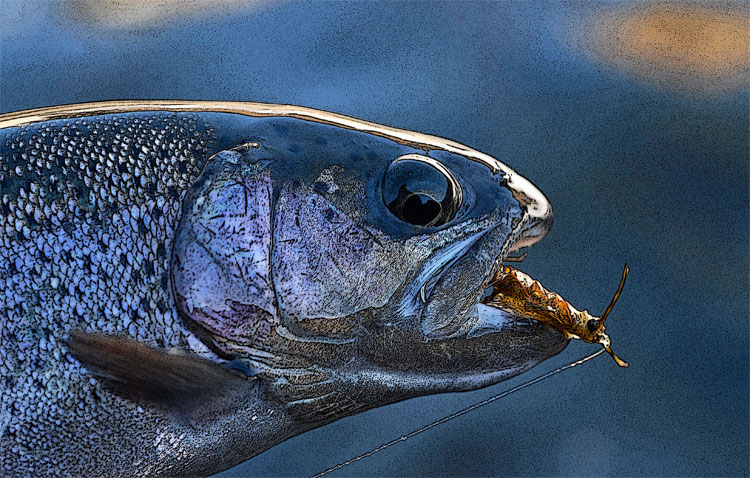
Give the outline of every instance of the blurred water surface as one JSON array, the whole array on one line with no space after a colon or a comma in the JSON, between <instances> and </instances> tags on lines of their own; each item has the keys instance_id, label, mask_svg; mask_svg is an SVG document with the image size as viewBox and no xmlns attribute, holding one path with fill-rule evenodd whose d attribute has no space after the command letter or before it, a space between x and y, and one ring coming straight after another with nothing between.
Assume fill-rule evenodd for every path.
<instances>
[{"instance_id":1,"label":"blurred water surface","mask_svg":"<svg viewBox=\"0 0 750 478\"><path fill-rule=\"evenodd\" d=\"M705 2L647 5L633 2L220 2L2 1L0 40L0 108L2 112L65 103L126 98L242 100L299 104L456 139L499 158L539 185L555 207L555 224L549 236L534 248L521 268L582 308L601 313L614 292L624 260L632 267L628 285L607 326L617 352L632 365L625 371L605 357L506 398L340 471L338 475L749 475L748 344L748 166L749 162L748 4ZM477 392L418 398L351 417L294 438L229 471L224 475L311 475L444 415L594 350L593 346L574 342L563 353L520 378Z\"/></svg>"}]
</instances>

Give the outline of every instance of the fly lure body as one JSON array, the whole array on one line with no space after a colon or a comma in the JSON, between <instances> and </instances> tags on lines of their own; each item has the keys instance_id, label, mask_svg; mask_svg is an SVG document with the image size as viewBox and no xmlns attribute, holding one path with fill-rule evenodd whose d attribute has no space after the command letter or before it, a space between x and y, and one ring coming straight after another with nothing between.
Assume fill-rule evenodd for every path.
<instances>
[{"instance_id":1,"label":"fly lure body","mask_svg":"<svg viewBox=\"0 0 750 478\"><path fill-rule=\"evenodd\" d=\"M565 333L570 338L579 339L589 343L600 343L621 367L630 366L612 351L610 338L605 332L604 323L622 291L629 269L626 263L619 286L611 302L602 316L593 316L587 310L579 311L557 293L546 290L539 282L521 271L510 266L502 266L495 275L491 283L493 289L492 293L485 303L523 317L546 323Z\"/></svg>"}]
</instances>

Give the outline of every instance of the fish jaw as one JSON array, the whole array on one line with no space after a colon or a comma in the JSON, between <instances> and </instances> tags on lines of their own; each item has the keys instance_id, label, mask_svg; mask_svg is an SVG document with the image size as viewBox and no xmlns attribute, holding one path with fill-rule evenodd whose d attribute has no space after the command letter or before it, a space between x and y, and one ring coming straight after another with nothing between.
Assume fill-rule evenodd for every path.
<instances>
[{"instance_id":1,"label":"fish jaw","mask_svg":"<svg viewBox=\"0 0 750 478\"><path fill-rule=\"evenodd\" d=\"M514 250L513 235L501 247L501 254L482 263L478 258L487 255L487 250L498 250L489 245L503 235L501 231L486 231L466 250L459 250L453 263L438 279L424 306L422 319L417 329L395 325L371 329L360 349L368 352L367 365L362 367L366 379L388 384L378 388L389 392L381 398L385 402L396 401L405 397L436 393L473 390L503 381L528 370L545 360L561 352L569 344L570 337L556 328L482 303L486 284L501 265L507 251ZM466 270L476 270L473 276L474 284L469 286L471 300L455 308L456 312L452 319L444 320L442 329L425 325L431 311L451 307L449 293L442 298L439 291L446 291L466 280ZM518 223L516 237L531 243L540 240L539 232L548 226L536 227ZM552 222L545 217L548 225Z\"/></svg>"}]
</instances>

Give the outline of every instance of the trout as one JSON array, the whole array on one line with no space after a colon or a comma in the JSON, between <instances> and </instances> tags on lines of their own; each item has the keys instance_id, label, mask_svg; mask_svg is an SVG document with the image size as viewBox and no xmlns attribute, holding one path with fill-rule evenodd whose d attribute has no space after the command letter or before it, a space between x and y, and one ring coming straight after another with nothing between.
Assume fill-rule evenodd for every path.
<instances>
[{"instance_id":1,"label":"trout","mask_svg":"<svg viewBox=\"0 0 750 478\"><path fill-rule=\"evenodd\" d=\"M0 115L0 456L3 475L204 475L227 469L293 436L363 410L426 394L476 389L516 376L564 349L570 336L548 324L507 318L499 308L480 303L489 280L495 276L507 256L540 240L552 226L552 206L534 185L495 158L449 140L302 107L253 103L156 101L115 101L44 108Z\"/></svg>"}]
</instances>

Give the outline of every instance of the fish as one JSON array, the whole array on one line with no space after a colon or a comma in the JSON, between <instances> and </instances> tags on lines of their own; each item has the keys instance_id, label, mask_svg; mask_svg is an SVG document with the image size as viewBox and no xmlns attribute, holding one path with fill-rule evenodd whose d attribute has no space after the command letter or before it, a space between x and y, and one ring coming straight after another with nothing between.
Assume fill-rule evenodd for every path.
<instances>
[{"instance_id":1,"label":"fish","mask_svg":"<svg viewBox=\"0 0 750 478\"><path fill-rule=\"evenodd\" d=\"M301 433L363 411L421 395L478 389L523 373L564 349L571 337L549 324L510 316L500 308L482 303L487 284L509 258L538 242L552 226L552 207L537 187L496 158L450 140L305 107L244 102L132 100L63 105L0 115L0 391L0 456L4 475L205 475L225 470Z\"/></svg>"}]
</instances>

